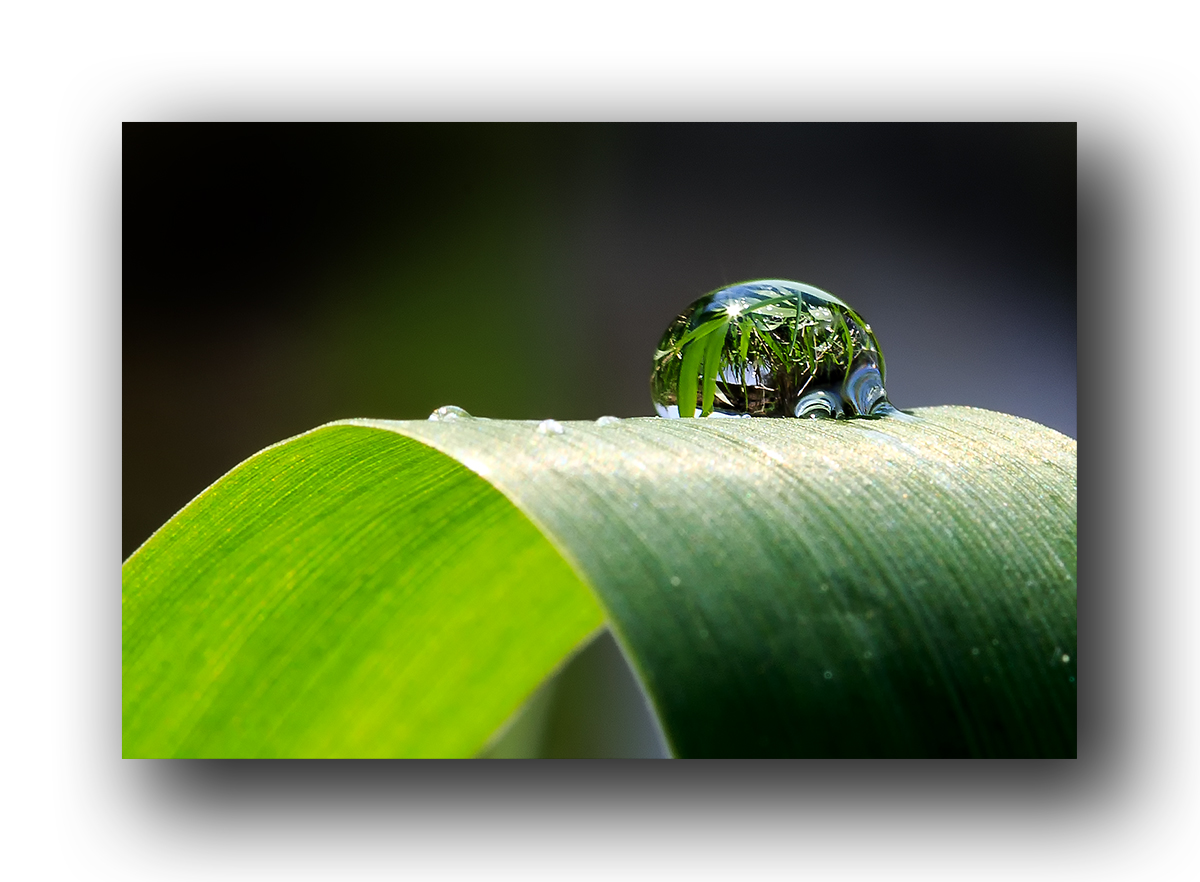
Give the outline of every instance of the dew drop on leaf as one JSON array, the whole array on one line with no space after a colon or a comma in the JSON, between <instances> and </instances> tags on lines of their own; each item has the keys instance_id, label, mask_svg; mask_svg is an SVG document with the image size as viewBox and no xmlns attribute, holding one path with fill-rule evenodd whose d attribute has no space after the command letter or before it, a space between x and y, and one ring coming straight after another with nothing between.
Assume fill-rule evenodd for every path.
<instances>
[{"instance_id":1,"label":"dew drop on leaf","mask_svg":"<svg viewBox=\"0 0 1200 882\"><path fill-rule=\"evenodd\" d=\"M447 421L462 418L472 418L470 414L463 408L452 405L447 405L438 408L429 415L429 421Z\"/></svg>"},{"instance_id":2,"label":"dew drop on leaf","mask_svg":"<svg viewBox=\"0 0 1200 882\"><path fill-rule=\"evenodd\" d=\"M752 416L827 418L873 417L900 413L891 406L884 387L885 361L876 336L862 317L840 299L813 286L785 280L758 280L719 289L693 302L666 329L655 353L650 388L655 409L661 417Z\"/></svg>"},{"instance_id":3,"label":"dew drop on leaf","mask_svg":"<svg viewBox=\"0 0 1200 882\"><path fill-rule=\"evenodd\" d=\"M598 418L594 423L598 426L605 426L617 424L620 422L620 418L614 416L606 415Z\"/></svg>"},{"instance_id":4,"label":"dew drop on leaf","mask_svg":"<svg viewBox=\"0 0 1200 882\"><path fill-rule=\"evenodd\" d=\"M564 428L559 422L553 419L546 419L539 423L536 429L537 432L544 435L560 435L564 433Z\"/></svg>"}]
</instances>

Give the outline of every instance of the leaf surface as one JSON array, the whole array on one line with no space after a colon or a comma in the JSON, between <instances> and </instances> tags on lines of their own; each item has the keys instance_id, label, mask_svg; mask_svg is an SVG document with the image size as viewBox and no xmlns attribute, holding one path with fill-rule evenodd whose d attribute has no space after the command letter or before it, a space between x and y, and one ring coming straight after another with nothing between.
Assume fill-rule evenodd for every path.
<instances>
[{"instance_id":1,"label":"leaf surface","mask_svg":"<svg viewBox=\"0 0 1200 882\"><path fill-rule=\"evenodd\" d=\"M1071 756L1075 755L1076 442L1024 419L952 406L872 420L718 419L567 422L562 435L537 433L534 422L474 419L433 422L350 421L315 430L252 458L196 500L127 562L125 631L126 749L139 755L222 754L235 744L241 755L448 755L474 752L562 657L591 633L603 614L655 707L672 751L679 756ZM502 539L459 559L459 576L436 583L448 607L428 608L417 630L399 602L368 629L376 643L350 638L380 592L417 598L428 591L391 588L408 559L438 534L416 524L417 515L386 502L412 479L406 457L424 463L422 500L442 497L441 480L460 490L439 510L441 530L457 524L493 486L512 502L498 521L526 515L533 578L503 580L518 549ZM268 542L243 537L237 567L222 562L229 539L256 510L248 501L266 489L294 503L303 530L338 530L346 549L336 566L285 529ZM369 476L384 471L376 513L352 524L336 500L348 478L325 465L323 448L354 446L354 481L374 487ZM374 582L345 582L339 572L371 570L380 544L355 544L364 528L423 536L396 548ZM254 636L290 609L291 657L285 664L270 650L283 638ZM517 644L537 655L517 675L497 674L493 660ZM449 692L474 695L471 735L462 737ZM291 602L286 573L316 566L304 604ZM314 716L306 729L282 701L312 683L322 701L293 699ZM372 721L352 740L327 733L358 714ZM446 642L464 651L454 682L433 674L447 668ZM372 664L372 692L352 676L320 677ZM387 739L421 728L443 732L418 744ZM486 543L489 529L480 521L456 547ZM406 658L433 653L442 661L420 668ZM242 741L203 740L214 732L245 734ZM304 447L307 470L283 462ZM247 726L246 707L274 726ZM458 632L461 620L480 625L469 637ZM425 708L422 728L410 722L413 708ZM291 692L262 685L288 678ZM357 608L340 605L344 597L363 597ZM466 585L446 601L447 585Z\"/></svg>"},{"instance_id":2,"label":"leaf surface","mask_svg":"<svg viewBox=\"0 0 1200 882\"><path fill-rule=\"evenodd\" d=\"M172 519L128 560L123 569L123 750L125 756L276 757L472 756L568 654L603 624L595 597L531 523L499 492L457 462L409 438L373 429L329 426L267 449L229 473Z\"/></svg>"}]
</instances>

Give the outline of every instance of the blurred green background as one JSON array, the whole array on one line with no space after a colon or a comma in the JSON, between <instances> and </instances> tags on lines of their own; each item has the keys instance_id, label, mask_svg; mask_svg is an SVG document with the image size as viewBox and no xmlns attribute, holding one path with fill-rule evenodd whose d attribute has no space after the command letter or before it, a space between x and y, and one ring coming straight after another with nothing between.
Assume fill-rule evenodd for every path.
<instances>
[{"instance_id":1,"label":"blurred green background","mask_svg":"<svg viewBox=\"0 0 1200 882\"><path fill-rule=\"evenodd\" d=\"M208 483L264 446L331 420L348 417L420 419L442 404L456 404L481 417L574 419L653 414L648 389L651 355L666 324L693 299L718 286L751 278L788 278L815 284L843 298L870 321L887 355L887 389L897 407L965 403L1029 417L1073 436L1076 424L1076 132L1074 124L127 124L123 133L123 558ZM563 675L579 682L555 694L560 710L590 691L620 724L610 736L562 711L543 753L654 753L652 725L629 703L632 685L611 642L600 642Z\"/></svg>"}]
</instances>

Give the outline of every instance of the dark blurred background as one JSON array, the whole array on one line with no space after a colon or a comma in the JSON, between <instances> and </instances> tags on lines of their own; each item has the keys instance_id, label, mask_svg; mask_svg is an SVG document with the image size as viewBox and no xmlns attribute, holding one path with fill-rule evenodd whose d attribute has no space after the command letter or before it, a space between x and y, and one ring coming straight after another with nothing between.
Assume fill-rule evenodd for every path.
<instances>
[{"instance_id":1,"label":"dark blurred background","mask_svg":"<svg viewBox=\"0 0 1200 882\"><path fill-rule=\"evenodd\" d=\"M898 407L966 403L1029 417L1073 436L1076 428L1076 132L1074 124L269 124L125 124L123 167L123 556L220 474L270 443L334 419L359 416L414 419L450 402L482 416L524 418L652 415L647 382L653 349L667 322L694 298L723 284L762 276L807 281L839 295L868 318L886 350L889 394Z\"/></svg>"},{"instance_id":2,"label":"dark blurred background","mask_svg":"<svg viewBox=\"0 0 1200 882\"><path fill-rule=\"evenodd\" d=\"M888 392L897 407L965 403L1023 416L1076 435L1076 128L1074 124L367 124L361 125L125 124L123 139L123 557L218 476L266 445L334 419L360 416L419 420L444 403L487 417L572 419L653 414L647 386L653 350L668 322L697 296L728 283L767 276L809 282L842 297L870 321L886 353ZM541 695L542 755L660 755L662 741L614 642L607 635L586 650Z\"/></svg>"}]
</instances>

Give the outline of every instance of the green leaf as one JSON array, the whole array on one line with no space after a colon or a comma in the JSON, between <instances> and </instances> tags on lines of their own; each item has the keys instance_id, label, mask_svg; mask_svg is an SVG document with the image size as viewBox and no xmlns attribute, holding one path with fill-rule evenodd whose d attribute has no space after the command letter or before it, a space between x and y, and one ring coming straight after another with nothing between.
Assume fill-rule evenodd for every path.
<instances>
[{"instance_id":1,"label":"green leaf","mask_svg":"<svg viewBox=\"0 0 1200 882\"><path fill-rule=\"evenodd\" d=\"M678 756L1073 756L1075 752L1076 589L1075 442L1028 420L957 406L872 420L626 420L612 426L568 421L563 435L542 435L531 422L475 419L432 422L355 421L327 426L268 450L234 470L173 519L124 565L125 755L460 755L478 752L524 699L600 622L583 584L591 588Z\"/></svg>"},{"instance_id":2,"label":"green leaf","mask_svg":"<svg viewBox=\"0 0 1200 882\"><path fill-rule=\"evenodd\" d=\"M694 340L698 340L726 326L729 320L724 314L717 314L691 330L685 333L680 339L677 345L682 348Z\"/></svg>"},{"instance_id":3,"label":"green leaf","mask_svg":"<svg viewBox=\"0 0 1200 882\"><path fill-rule=\"evenodd\" d=\"M344 426L318 430L261 452L216 483L155 534L123 567L124 747L125 756L254 757L297 756L471 756L572 649L603 624L595 598L526 517L491 486L457 462L409 438L388 431Z\"/></svg>"},{"instance_id":4,"label":"green leaf","mask_svg":"<svg viewBox=\"0 0 1200 882\"><path fill-rule=\"evenodd\" d=\"M695 416L695 406L700 367L702 362L705 344L699 340L694 340L683 347L677 396L678 411L681 418L691 418Z\"/></svg>"},{"instance_id":5,"label":"green leaf","mask_svg":"<svg viewBox=\"0 0 1200 882\"><path fill-rule=\"evenodd\" d=\"M703 355L703 372L702 405L701 416L707 416L712 413L716 389L716 384L721 368L721 356L726 337L726 331L729 321L725 320L721 325L719 332L712 333L705 340Z\"/></svg>"},{"instance_id":6,"label":"green leaf","mask_svg":"<svg viewBox=\"0 0 1200 882\"><path fill-rule=\"evenodd\" d=\"M755 329L759 336L767 345L770 351L773 355L777 364L787 364L787 358L775 340L773 334L756 326Z\"/></svg>"}]
</instances>

